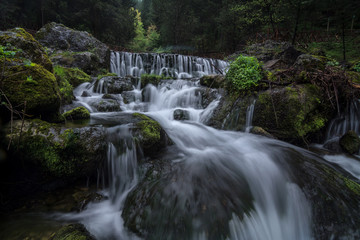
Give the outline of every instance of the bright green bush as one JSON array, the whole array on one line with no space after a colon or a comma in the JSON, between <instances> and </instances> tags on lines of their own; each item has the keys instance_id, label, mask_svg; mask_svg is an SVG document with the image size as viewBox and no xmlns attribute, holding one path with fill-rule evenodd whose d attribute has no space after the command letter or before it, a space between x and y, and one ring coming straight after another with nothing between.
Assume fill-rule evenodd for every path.
<instances>
[{"instance_id":1,"label":"bright green bush","mask_svg":"<svg viewBox=\"0 0 360 240\"><path fill-rule=\"evenodd\" d=\"M262 79L261 66L257 59L255 57L251 57L240 55L236 60L231 63L228 71L226 75L226 78L229 88L233 90L246 90L251 88L257 86L258 82Z\"/></svg>"}]
</instances>

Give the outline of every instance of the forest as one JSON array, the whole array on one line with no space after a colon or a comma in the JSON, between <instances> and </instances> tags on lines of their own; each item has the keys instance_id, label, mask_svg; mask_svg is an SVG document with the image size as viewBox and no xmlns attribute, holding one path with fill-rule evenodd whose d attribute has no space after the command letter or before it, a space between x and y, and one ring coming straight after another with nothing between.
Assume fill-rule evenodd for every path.
<instances>
[{"instance_id":1,"label":"forest","mask_svg":"<svg viewBox=\"0 0 360 240\"><path fill-rule=\"evenodd\" d=\"M38 30L45 24L49 22L57 22L78 30L87 31L106 43L137 51L148 51L156 49L161 51L209 53L214 52L225 52L230 53L240 49L250 41L254 41L257 35L263 35L277 37L294 43L316 41L316 39L303 39L299 33L313 34L317 36L328 35L339 38L344 34L347 41L351 41L351 32L360 29L360 2L351 0L222 0L166 0L92 0L88 1L80 0L73 1L69 0L3 0L0 4L0 14L1 18L0 29L4 29L19 26L30 29Z\"/></svg>"}]
</instances>

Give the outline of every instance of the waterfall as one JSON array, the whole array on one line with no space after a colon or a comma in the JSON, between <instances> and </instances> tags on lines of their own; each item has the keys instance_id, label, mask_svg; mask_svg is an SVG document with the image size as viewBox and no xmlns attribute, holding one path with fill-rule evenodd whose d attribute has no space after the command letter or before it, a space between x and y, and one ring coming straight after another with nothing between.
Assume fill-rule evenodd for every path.
<instances>
[{"instance_id":1,"label":"waterfall","mask_svg":"<svg viewBox=\"0 0 360 240\"><path fill-rule=\"evenodd\" d=\"M168 76L175 78L187 78L200 77L204 75L217 74L224 73L229 65L226 61L215 59L204 58L193 56L188 56L176 54L167 54L145 53L114 52L111 52L110 71L117 74L121 77L129 75L136 77L140 77L144 73Z\"/></svg>"},{"instance_id":2,"label":"waterfall","mask_svg":"<svg viewBox=\"0 0 360 240\"><path fill-rule=\"evenodd\" d=\"M344 112L341 113L341 115L332 120L330 124L329 125L326 136L326 140L330 140L333 138L340 137L344 135L347 131L351 130L355 131L359 136L360 134L360 101L358 100L351 102L347 107Z\"/></svg>"},{"instance_id":3,"label":"waterfall","mask_svg":"<svg viewBox=\"0 0 360 240\"><path fill-rule=\"evenodd\" d=\"M252 122L253 116L256 100L254 100L250 106L248 106L246 114L246 121L245 128L245 132L250 132L252 126Z\"/></svg>"}]
</instances>

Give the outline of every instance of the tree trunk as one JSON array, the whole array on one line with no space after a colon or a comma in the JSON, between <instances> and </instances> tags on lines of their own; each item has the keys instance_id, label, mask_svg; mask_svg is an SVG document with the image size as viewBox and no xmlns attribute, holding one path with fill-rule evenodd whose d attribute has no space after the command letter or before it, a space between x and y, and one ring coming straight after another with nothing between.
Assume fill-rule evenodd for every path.
<instances>
[{"instance_id":1,"label":"tree trunk","mask_svg":"<svg viewBox=\"0 0 360 240\"><path fill-rule=\"evenodd\" d=\"M299 0L297 6L297 10L295 24L294 30L292 38L292 45L294 45L295 44L296 36L298 28L300 16L301 8L301 1Z\"/></svg>"}]
</instances>

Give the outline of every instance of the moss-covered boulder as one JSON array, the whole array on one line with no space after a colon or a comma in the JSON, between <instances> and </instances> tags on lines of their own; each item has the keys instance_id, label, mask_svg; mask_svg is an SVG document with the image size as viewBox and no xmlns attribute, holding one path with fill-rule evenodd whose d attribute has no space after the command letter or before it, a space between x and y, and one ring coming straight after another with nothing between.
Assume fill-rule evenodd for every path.
<instances>
[{"instance_id":1,"label":"moss-covered boulder","mask_svg":"<svg viewBox=\"0 0 360 240\"><path fill-rule=\"evenodd\" d=\"M299 55L295 62L293 66L297 69L309 71L317 69L324 69L326 63L326 59L323 57L310 55L308 54L302 54L300 55Z\"/></svg>"},{"instance_id":2,"label":"moss-covered boulder","mask_svg":"<svg viewBox=\"0 0 360 240\"><path fill-rule=\"evenodd\" d=\"M53 23L48 23L36 33L36 39L43 45L47 47L51 53L51 58L54 63L68 67L77 67L89 74L98 72L102 69L109 69L110 51L106 45L95 38L88 33L83 31L77 31L69 28L61 24Z\"/></svg>"},{"instance_id":3,"label":"moss-covered boulder","mask_svg":"<svg viewBox=\"0 0 360 240\"><path fill-rule=\"evenodd\" d=\"M21 28L17 28L7 31L0 31L0 45L7 46L5 45L10 44L20 50L16 54L16 58L22 58L27 59L42 66L47 70L51 72L53 71L52 63L49 58L43 46L37 41L33 37L33 36Z\"/></svg>"},{"instance_id":4,"label":"moss-covered boulder","mask_svg":"<svg viewBox=\"0 0 360 240\"><path fill-rule=\"evenodd\" d=\"M355 131L349 131L343 135L340 139L339 142L341 147L344 151L349 153L352 154L358 153L360 148L360 139L358 135L357 135Z\"/></svg>"},{"instance_id":5,"label":"moss-covered boulder","mask_svg":"<svg viewBox=\"0 0 360 240\"><path fill-rule=\"evenodd\" d=\"M77 128L73 129L60 127L40 120L34 120L30 121L25 121L23 125L21 121L16 121L13 125L12 134L9 126L6 135L7 142L11 141L11 154L25 165L33 166L42 176L50 178L63 178L67 180L75 179L95 174L100 165L106 156L106 140L104 128L99 127L91 127Z\"/></svg>"},{"instance_id":6,"label":"moss-covered boulder","mask_svg":"<svg viewBox=\"0 0 360 240\"><path fill-rule=\"evenodd\" d=\"M4 69L4 77L2 81L2 90L12 105L21 111L25 109L25 113L31 116L40 116L44 119L49 119L53 115L58 113L61 100L59 88L57 84L55 76L50 72L40 65L33 63L29 65L9 66ZM2 116L9 115L9 112L2 108L1 113ZM3 100L1 101L8 102Z\"/></svg>"},{"instance_id":7,"label":"moss-covered boulder","mask_svg":"<svg viewBox=\"0 0 360 240\"><path fill-rule=\"evenodd\" d=\"M90 113L86 108L81 106L73 109L63 114L63 117L67 120L85 120L90 118Z\"/></svg>"},{"instance_id":8,"label":"moss-covered boulder","mask_svg":"<svg viewBox=\"0 0 360 240\"><path fill-rule=\"evenodd\" d=\"M132 114L137 120L134 125L133 134L139 144L142 148L146 156L153 156L159 153L159 149L160 150L164 148L171 143L171 142L166 133L162 128L160 124L154 120L143 114L137 113Z\"/></svg>"},{"instance_id":9,"label":"moss-covered boulder","mask_svg":"<svg viewBox=\"0 0 360 240\"><path fill-rule=\"evenodd\" d=\"M50 239L51 240L95 240L95 239L86 229L82 224L71 224L63 227L55 233L53 235Z\"/></svg>"},{"instance_id":10,"label":"moss-covered boulder","mask_svg":"<svg viewBox=\"0 0 360 240\"><path fill-rule=\"evenodd\" d=\"M143 88L149 84L151 84L155 86L157 86L164 77L158 75L152 74L142 74L141 77L141 87Z\"/></svg>"},{"instance_id":11,"label":"moss-covered boulder","mask_svg":"<svg viewBox=\"0 0 360 240\"><path fill-rule=\"evenodd\" d=\"M55 76L63 81L68 81L74 88L78 86L83 83L92 81L91 80L91 77L87 74L81 70L77 68L68 68L59 66L55 66L54 69Z\"/></svg>"},{"instance_id":12,"label":"moss-covered boulder","mask_svg":"<svg viewBox=\"0 0 360 240\"><path fill-rule=\"evenodd\" d=\"M264 130L263 128L256 126L255 126L250 129L250 133L266 137L270 138L274 138L274 136L273 136L269 133Z\"/></svg>"},{"instance_id":13,"label":"moss-covered boulder","mask_svg":"<svg viewBox=\"0 0 360 240\"><path fill-rule=\"evenodd\" d=\"M298 85L272 89L259 94L258 98L255 105L253 120L253 125L261 127L267 132L280 139L295 142L311 134L319 131L325 126L332 114L331 108L322 95L320 89L314 85L308 84L304 85Z\"/></svg>"}]
</instances>

